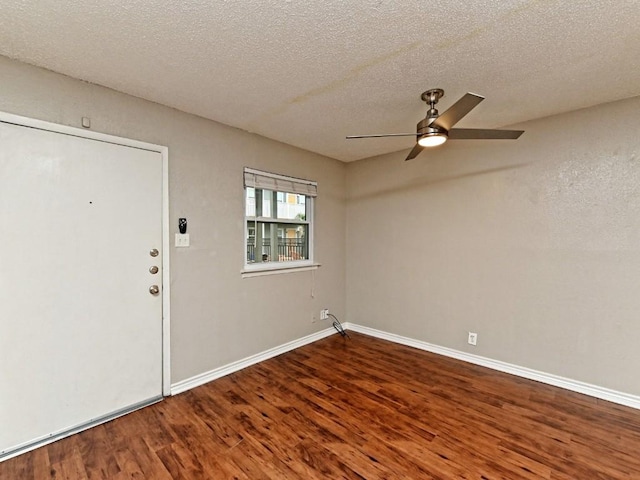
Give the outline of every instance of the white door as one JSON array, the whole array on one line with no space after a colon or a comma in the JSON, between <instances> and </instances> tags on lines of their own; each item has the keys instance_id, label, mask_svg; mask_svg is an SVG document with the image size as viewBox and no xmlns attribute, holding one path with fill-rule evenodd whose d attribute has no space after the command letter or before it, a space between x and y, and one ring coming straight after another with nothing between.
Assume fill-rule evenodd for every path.
<instances>
[{"instance_id":1,"label":"white door","mask_svg":"<svg viewBox=\"0 0 640 480\"><path fill-rule=\"evenodd\" d=\"M33 128L0 122L0 458L30 445L156 400L162 396L162 155L157 152ZM157 285L160 293L150 294L151 285ZM159 270L154 274L149 269L154 266ZM149 254L155 248L157 256Z\"/></svg>"}]
</instances>

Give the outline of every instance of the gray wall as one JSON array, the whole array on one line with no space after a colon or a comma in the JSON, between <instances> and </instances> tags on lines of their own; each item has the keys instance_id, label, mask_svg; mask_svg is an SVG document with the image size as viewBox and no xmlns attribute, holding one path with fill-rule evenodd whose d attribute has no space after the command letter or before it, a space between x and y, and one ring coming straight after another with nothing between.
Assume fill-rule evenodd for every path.
<instances>
[{"instance_id":1,"label":"gray wall","mask_svg":"<svg viewBox=\"0 0 640 480\"><path fill-rule=\"evenodd\" d=\"M347 320L392 333L640 396L640 350L636 341L640 334L640 105L640 97L535 121L522 125L527 132L517 142L450 142L443 148L427 151L411 162L404 162L406 151L348 164L347 249ZM479 333L476 348L466 343L468 330Z\"/></svg>"},{"instance_id":2,"label":"gray wall","mask_svg":"<svg viewBox=\"0 0 640 480\"><path fill-rule=\"evenodd\" d=\"M178 217L188 217L192 248L171 250L172 288L172 381L177 382L330 326L311 319L325 306L345 320L440 345L634 394L640 395L640 351L634 343L640 332L640 220L640 137L637 133L640 105L638 98L527 123L525 135L516 142L452 142L406 163L401 153L345 164L133 97L0 57L0 110L77 127L83 115L92 118L92 130L169 146L171 228L175 232ZM246 279L240 277L243 260L243 228L242 167L247 166L318 180L320 193L316 206L316 258L323 266L316 271ZM479 332L478 347L467 346L467 331Z\"/></svg>"},{"instance_id":3,"label":"gray wall","mask_svg":"<svg viewBox=\"0 0 640 480\"><path fill-rule=\"evenodd\" d=\"M83 116L92 118L92 130L168 146L170 169L170 221L172 233L177 232L177 217L188 217L192 247L184 249L171 249L171 313L172 383L177 382L245 357L302 337L330 326L328 322L311 323L314 315L324 306L339 314L345 310L345 166L340 162L292 147L156 104L0 57L0 110L11 113L77 127ZM316 205L316 260L323 265L319 270L255 278L242 279L244 226L242 171L244 165L284 174L317 180L319 193Z\"/></svg>"}]
</instances>

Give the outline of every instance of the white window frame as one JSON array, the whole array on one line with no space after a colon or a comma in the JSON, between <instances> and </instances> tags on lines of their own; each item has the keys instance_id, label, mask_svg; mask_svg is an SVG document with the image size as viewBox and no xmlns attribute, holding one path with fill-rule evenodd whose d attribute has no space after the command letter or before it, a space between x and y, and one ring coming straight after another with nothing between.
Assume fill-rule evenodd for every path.
<instances>
[{"instance_id":1,"label":"white window frame","mask_svg":"<svg viewBox=\"0 0 640 480\"><path fill-rule=\"evenodd\" d=\"M314 262L314 221L315 199L317 195L317 182L273 173L245 167L244 171L243 206L244 210L243 267L242 274L243 278L257 276L316 269L319 265ZM249 236L248 221L266 222L276 225L284 223L300 224L301 222L293 220L247 216L247 191L248 187L275 192L283 192L306 196L305 222L307 226L308 244L308 258L303 260L292 260L272 262L249 262L247 256L247 240Z\"/></svg>"}]
</instances>

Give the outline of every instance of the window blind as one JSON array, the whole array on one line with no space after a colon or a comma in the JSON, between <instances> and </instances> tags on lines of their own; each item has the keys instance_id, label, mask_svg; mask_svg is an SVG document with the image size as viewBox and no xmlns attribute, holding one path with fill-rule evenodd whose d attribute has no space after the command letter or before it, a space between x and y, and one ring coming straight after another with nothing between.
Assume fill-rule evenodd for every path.
<instances>
[{"instance_id":1,"label":"window blind","mask_svg":"<svg viewBox=\"0 0 640 480\"><path fill-rule=\"evenodd\" d=\"M317 182L266 172L245 167L244 170L244 183L245 187L251 187L259 189L265 189L275 191L279 191L317 197Z\"/></svg>"}]
</instances>

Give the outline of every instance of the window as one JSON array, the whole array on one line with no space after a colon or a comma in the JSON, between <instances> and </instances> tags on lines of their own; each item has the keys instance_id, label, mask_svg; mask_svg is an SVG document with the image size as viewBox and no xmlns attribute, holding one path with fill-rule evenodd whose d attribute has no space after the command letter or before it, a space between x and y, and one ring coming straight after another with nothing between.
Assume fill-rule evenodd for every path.
<instances>
[{"instance_id":1,"label":"window","mask_svg":"<svg viewBox=\"0 0 640 480\"><path fill-rule=\"evenodd\" d=\"M313 265L313 200L317 193L317 186L316 182L245 168L244 173L245 199L245 243L246 249L245 270L270 270L309 266Z\"/></svg>"}]
</instances>

